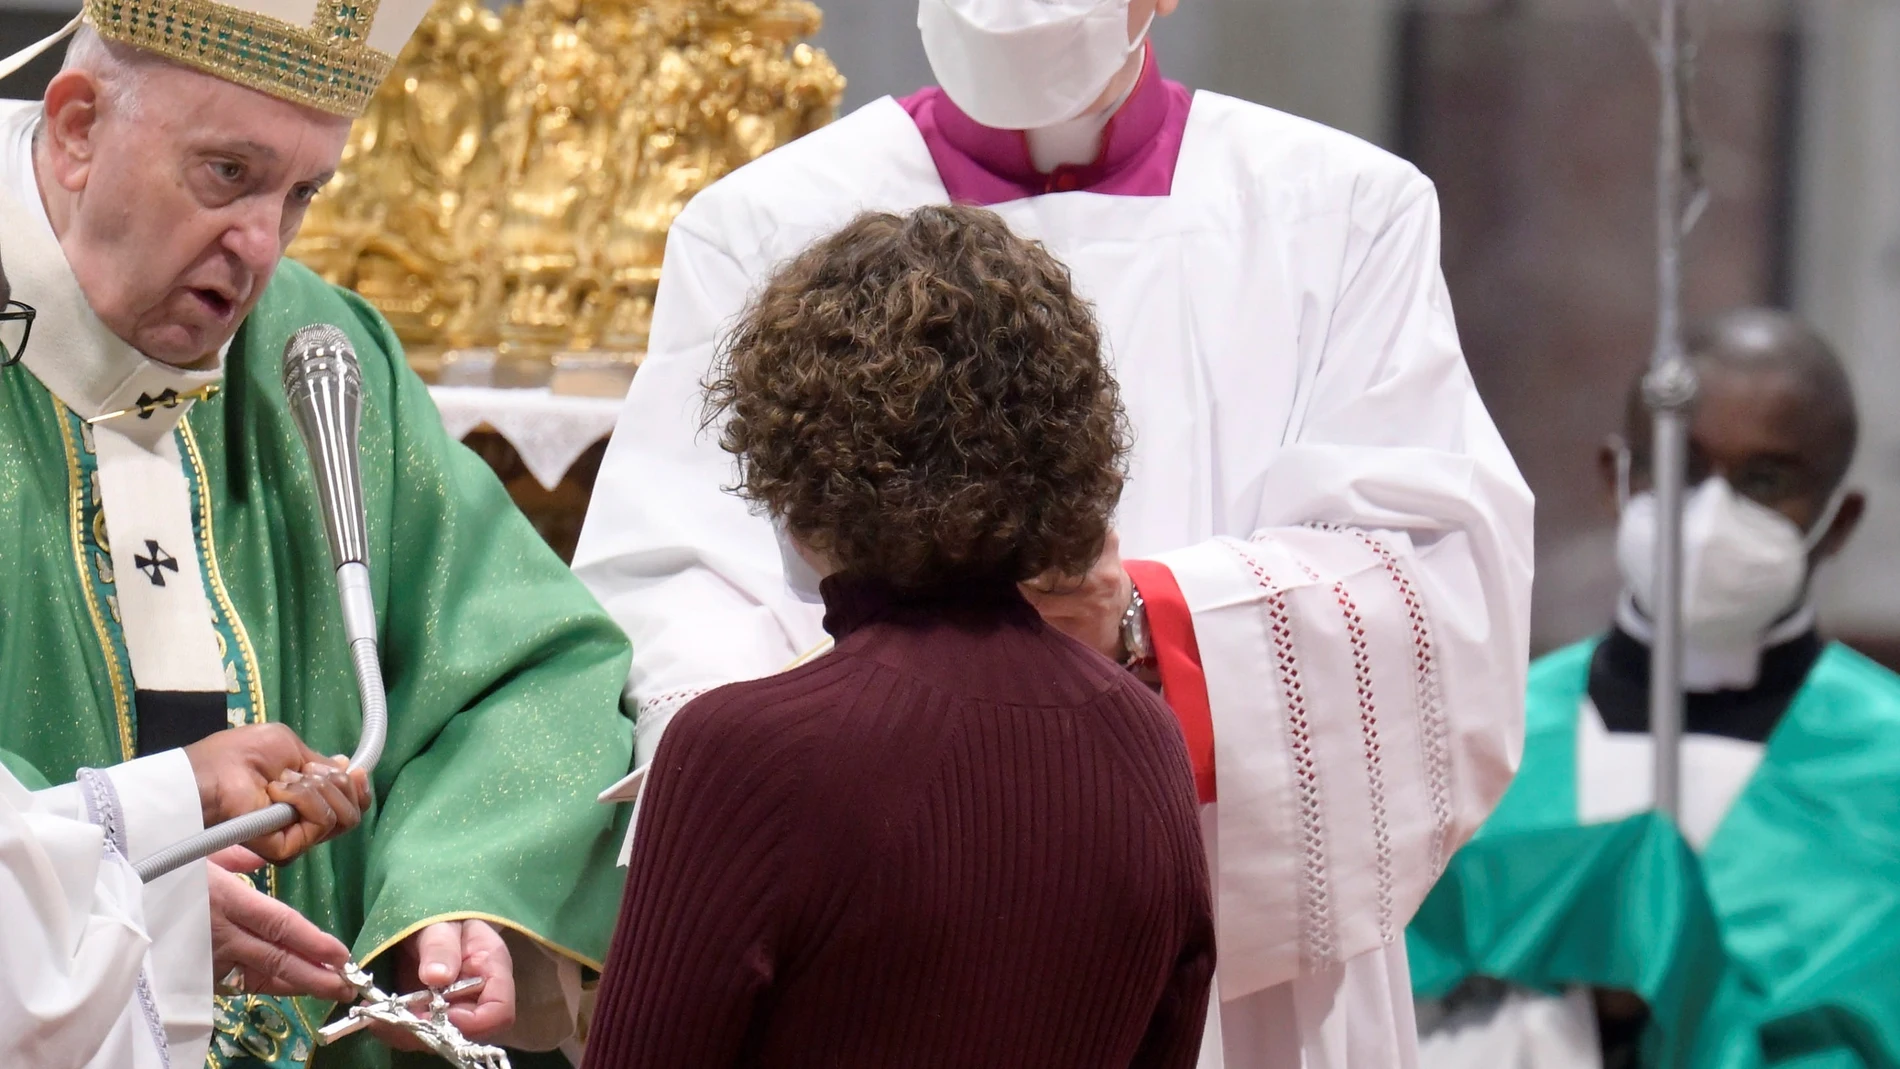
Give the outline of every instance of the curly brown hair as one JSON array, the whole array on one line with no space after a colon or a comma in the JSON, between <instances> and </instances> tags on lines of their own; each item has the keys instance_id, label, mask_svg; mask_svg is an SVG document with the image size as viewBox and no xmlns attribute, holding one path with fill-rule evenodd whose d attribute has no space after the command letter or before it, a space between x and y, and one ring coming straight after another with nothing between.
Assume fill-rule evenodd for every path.
<instances>
[{"instance_id":1,"label":"curly brown hair","mask_svg":"<svg viewBox=\"0 0 1900 1069\"><path fill-rule=\"evenodd\" d=\"M866 213L780 268L749 307L725 344L706 390L706 426L725 418L719 444L738 459L737 491L846 574L882 580L901 591L921 593L982 579L1084 574L1100 554L1125 478L1129 427L1090 306L1074 292L1068 270L1038 243L1019 238L991 211L934 205L905 214Z\"/></svg>"}]
</instances>

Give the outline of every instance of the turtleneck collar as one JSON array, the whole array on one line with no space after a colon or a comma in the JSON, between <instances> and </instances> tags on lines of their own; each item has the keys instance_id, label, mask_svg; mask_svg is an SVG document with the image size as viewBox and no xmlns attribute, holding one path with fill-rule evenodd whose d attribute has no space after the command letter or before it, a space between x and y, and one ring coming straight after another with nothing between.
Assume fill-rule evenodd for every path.
<instances>
[{"instance_id":1,"label":"turtleneck collar","mask_svg":"<svg viewBox=\"0 0 1900 1069\"><path fill-rule=\"evenodd\" d=\"M1153 47L1150 43L1138 81L1125 100L1107 120L1100 133L1100 149L1095 161L1080 166L1063 166L1045 175L1036 169L1026 132L985 128L960 110L939 87L929 87L899 101L919 128L953 203L991 205L1050 193L1079 192L1126 196L1166 196L1170 193L1192 99L1185 87L1161 77Z\"/></svg>"},{"instance_id":2,"label":"turtleneck collar","mask_svg":"<svg viewBox=\"0 0 1900 1069\"><path fill-rule=\"evenodd\" d=\"M33 187L30 138L0 137L0 228L4 228L8 271L14 298L34 307L38 313L21 365L78 415L85 419L160 402L144 412L115 417L103 423L145 445L171 432L189 409L194 394L222 382L228 342L203 368L183 369L146 357L113 333L91 309L36 195L30 203L20 203L16 191Z\"/></svg>"},{"instance_id":3,"label":"turtleneck collar","mask_svg":"<svg viewBox=\"0 0 1900 1069\"><path fill-rule=\"evenodd\" d=\"M901 591L884 580L835 574L824 579L819 586L826 608L822 626L838 641L874 622L946 622L967 626L982 626L1010 620L1034 620L1040 617L1023 597L1016 582L1005 577L971 580L952 587L925 592Z\"/></svg>"}]
</instances>

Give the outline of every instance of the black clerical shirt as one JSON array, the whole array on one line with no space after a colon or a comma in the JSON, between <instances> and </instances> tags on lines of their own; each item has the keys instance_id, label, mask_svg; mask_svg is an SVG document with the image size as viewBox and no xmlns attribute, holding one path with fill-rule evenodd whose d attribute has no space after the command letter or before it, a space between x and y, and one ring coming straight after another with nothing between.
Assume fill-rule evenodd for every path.
<instances>
[{"instance_id":1,"label":"black clerical shirt","mask_svg":"<svg viewBox=\"0 0 1900 1069\"><path fill-rule=\"evenodd\" d=\"M1757 685L1748 689L1686 694L1683 726L1686 733L1725 737L1765 744L1825 647L1812 628L1796 638L1763 651ZM1648 731L1650 649L1620 628L1613 628L1592 656L1588 680L1588 694L1611 733L1644 733Z\"/></svg>"}]
</instances>

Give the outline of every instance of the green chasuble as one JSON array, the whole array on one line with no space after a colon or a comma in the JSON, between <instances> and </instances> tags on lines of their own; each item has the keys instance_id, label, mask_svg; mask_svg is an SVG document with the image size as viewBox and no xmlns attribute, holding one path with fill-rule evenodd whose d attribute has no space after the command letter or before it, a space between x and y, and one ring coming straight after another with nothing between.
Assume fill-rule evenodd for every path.
<instances>
[{"instance_id":1,"label":"green chasuble","mask_svg":"<svg viewBox=\"0 0 1900 1069\"><path fill-rule=\"evenodd\" d=\"M224 660L229 722L283 721L324 754L353 751L361 717L313 475L278 378L283 346L296 328L329 322L351 337L362 364L361 452L370 557L390 711L388 746L373 778L376 805L362 827L257 881L387 972L397 942L434 920L480 917L596 969L610 939L623 879L613 863L625 820L594 797L628 770L633 727L619 705L630 656L624 636L522 517L486 465L446 435L433 404L383 320L362 301L286 261L229 348L223 392L194 404L172 433L192 500L195 549ZM24 365L0 370L0 599L0 692L8 695L8 715L0 721L0 759L30 782L71 780L80 766L107 766L133 757L137 708L114 584L146 580L112 572L91 430ZM247 998L222 1001L210 1059L216 1065L296 1065L310 1056L310 1033L329 1005ZM373 1067L401 1061L365 1034L316 1056L316 1064ZM56 334L41 325L31 344L53 346Z\"/></svg>"},{"instance_id":2,"label":"green chasuble","mask_svg":"<svg viewBox=\"0 0 1900 1069\"><path fill-rule=\"evenodd\" d=\"M1838 644L1827 647L1768 740L1759 766L1698 858L1663 817L1652 814L1613 824L1578 826L1577 725L1594 642L1543 657L1530 671L1525 755L1519 775L1486 827L1456 858L1408 931L1416 987L1423 998L1441 995L1475 973L1545 990L1576 983L1634 991L1650 1002L1656 1017L1646 1051L1651 1064L1719 1067L1794 1066L1810 1069L1900 1066L1900 678Z\"/></svg>"}]
</instances>

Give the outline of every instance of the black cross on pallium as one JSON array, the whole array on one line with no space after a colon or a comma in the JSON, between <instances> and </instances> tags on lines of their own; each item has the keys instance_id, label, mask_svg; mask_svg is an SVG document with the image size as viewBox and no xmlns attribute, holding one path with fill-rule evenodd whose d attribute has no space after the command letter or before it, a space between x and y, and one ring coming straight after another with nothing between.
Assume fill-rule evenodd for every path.
<instances>
[{"instance_id":1,"label":"black cross on pallium","mask_svg":"<svg viewBox=\"0 0 1900 1069\"><path fill-rule=\"evenodd\" d=\"M155 397L142 392L135 406L141 420L149 419L159 407L174 408L180 404L180 397L175 389L168 387Z\"/></svg>"},{"instance_id":2,"label":"black cross on pallium","mask_svg":"<svg viewBox=\"0 0 1900 1069\"><path fill-rule=\"evenodd\" d=\"M175 558L168 554L153 540L148 539L145 543L149 556L135 554L135 567L146 575L153 585L161 587L166 585L163 571L168 570L175 573L180 570Z\"/></svg>"}]
</instances>

